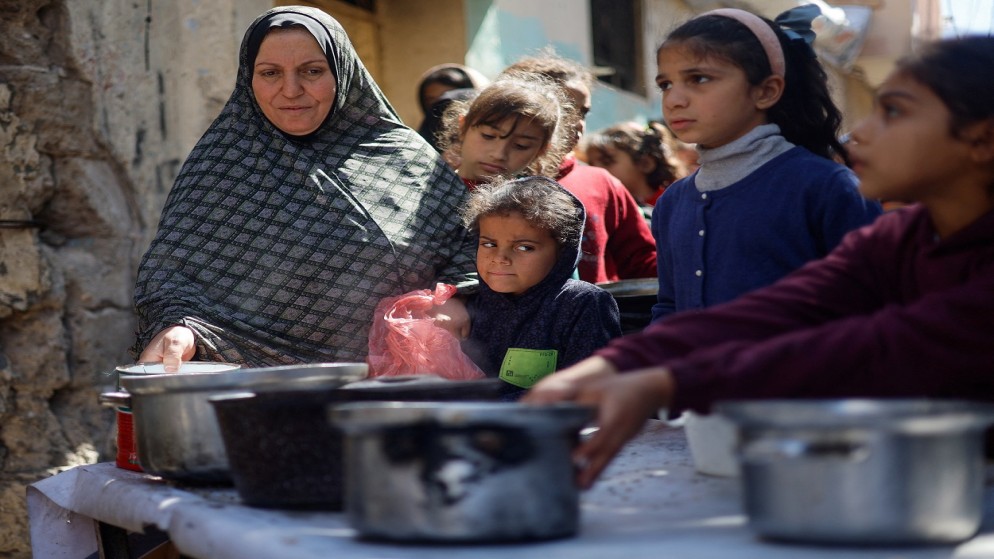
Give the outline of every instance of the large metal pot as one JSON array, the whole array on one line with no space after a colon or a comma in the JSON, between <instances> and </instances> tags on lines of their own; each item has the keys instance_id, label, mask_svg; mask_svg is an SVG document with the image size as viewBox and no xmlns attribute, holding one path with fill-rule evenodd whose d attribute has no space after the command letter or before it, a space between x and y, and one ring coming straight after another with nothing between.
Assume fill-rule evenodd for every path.
<instances>
[{"instance_id":1,"label":"large metal pot","mask_svg":"<svg viewBox=\"0 0 994 559\"><path fill-rule=\"evenodd\" d=\"M346 508L348 520L361 536L372 539L461 542L505 541L558 538L575 534L579 520L579 505L571 454L583 426L594 415L590 408L567 404L539 407L513 403L366 403L329 407L329 418L346 432Z\"/></svg>"},{"instance_id":2,"label":"large metal pot","mask_svg":"<svg viewBox=\"0 0 994 559\"><path fill-rule=\"evenodd\" d=\"M354 382L340 388L286 389L226 394L211 397L225 447L234 484L243 502L257 507L341 510L343 487L342 459L343 449L342 433L327 420L326 407L332 404L363 401L497 401L500 393L500 379L455 381L431 376L407 376L371 379Z\"/></svg>"},{"instance_id":3,"label":"large metal pot","mask_svg":"<svg viewBox=\"0 0 994 559\"><path fill-rule=\"evenodd\" d=\"M249 390L260 391L282 388L326 387L333 388L365 378L368 367L363 363L325 363L259 368L207 373L183 373L144 375L122 375L119 380L124 392L103 393L100 397L103 404L130 407L133 413L134 429L140 465L144 471L170 479L196 483L231 483L230 469L218 425L208 398L215 395Z\"/></svg>"},{"instance_id":4,"label":"large metal pot","mask_svg":"<svg viewBox=\"0 0 994 559\"><path fill-rule=\"evenodd\" d=\"M717 409L740 427L739 451L745 506L750 525L762 536L778 539L837 544L906 544L958 542L970 537L978 530L981 520L984 477L983 429L994 421L994 406L958 401L900 400L826 400L822 401L755 401L718 404Z\"/></svg>"}]
</instances>

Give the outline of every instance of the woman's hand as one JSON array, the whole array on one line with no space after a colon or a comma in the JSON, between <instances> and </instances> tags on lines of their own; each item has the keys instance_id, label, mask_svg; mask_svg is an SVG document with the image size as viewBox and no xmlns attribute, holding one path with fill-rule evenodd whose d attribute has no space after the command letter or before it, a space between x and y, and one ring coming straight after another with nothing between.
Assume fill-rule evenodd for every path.
<instances>
[{"instance_id":1,"label":"woman's hand","mask_svg":"<svg viewBox=\"0 0 994 559\"><path fill-rule=\"evenodd\" d=\"M582 488L589 488L625 443L641 430L646 420L656 414L658 409L669 404L673 391L672 377L666 368L653 368L619 374L609 362L600 357L593 357L543 379L523 398L523 402L536 404L569 401L598 407L598 430L586 441L580 444L574 452L574 461L581 466L577 481Z\"/></svg>"},{"instance_id":2,"label":"woman's hand","mask_svg":"<svg viewBox=\"0 0 994 559\"><path fill-rule=\"evenodd\" d=\"M177 372L181 364L193 358L196 352L194 332L188 327L177 325L166 328L159 332L144 349L139 357L139 362L146 363L162 362L165 372Z\"/></svg>"}]
</instances>

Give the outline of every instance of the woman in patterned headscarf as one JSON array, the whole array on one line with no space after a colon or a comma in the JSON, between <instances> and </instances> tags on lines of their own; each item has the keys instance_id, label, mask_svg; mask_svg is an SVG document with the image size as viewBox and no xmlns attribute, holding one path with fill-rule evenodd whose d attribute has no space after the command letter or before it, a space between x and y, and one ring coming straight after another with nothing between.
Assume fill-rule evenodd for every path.
<instances>
[{"instance_id":1,"label":"woman in patterned headscarf","mask_svg":"<svg viewBox=\"0 0 994 559\"><path fill-rule=\"evenodd\" d=\"M156 235L139 268L135 297L139 336L134 349L142 361L164 361L168 370L186 359L219 360L259 366L313 362L364 360L375 305L381 298L433 286L436 281L460 284L475 279L474 244L459 222L459 208L466 195L465 187L434 150L415 132L404 126L358 57L343 28L323 11L294 5L266 11L249 27L241 44L235 88L227 104L189 155L168 197Z\"/></svg>"}]
</instances>

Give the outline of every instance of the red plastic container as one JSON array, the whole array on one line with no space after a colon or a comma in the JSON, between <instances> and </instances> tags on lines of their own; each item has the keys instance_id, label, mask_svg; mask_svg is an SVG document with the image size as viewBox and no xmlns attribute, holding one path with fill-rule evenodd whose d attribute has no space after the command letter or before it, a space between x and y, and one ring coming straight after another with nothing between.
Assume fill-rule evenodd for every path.
<instances>
[{"instance_id":1,"label":"red plastic container","mask_svg":"<svg viewBox=\"0 0 994 559\"><path fill-rule=\"evenodd\" d=\"M134 437L133 422L133 417L130 408L122 407L116 408L117 426L117 447L116 464L118 467L135 471L143 471L139 463Z\"/></svg>"}]
</instances>

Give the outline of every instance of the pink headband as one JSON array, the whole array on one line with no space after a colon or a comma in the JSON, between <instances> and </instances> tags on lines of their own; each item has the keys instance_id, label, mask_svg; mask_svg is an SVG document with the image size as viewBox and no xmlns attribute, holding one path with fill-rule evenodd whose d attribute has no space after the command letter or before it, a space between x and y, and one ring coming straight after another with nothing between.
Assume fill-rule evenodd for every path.
<instances>
[{"instance_id":1,"label":"pink headband","mask_svg":"<svg viewBox=\"0 0 994 559\"><path fill-rule=\"evenodd\" d=\"M697 17L715 15L733 19L744 25L754 34L761 44L769 61L773 74L783 77L785 76L785 59L781 44L774 31L766 22L756 15L744 10L729 8L723 8L706 12Z\"/></svg>"}]
</instances>

